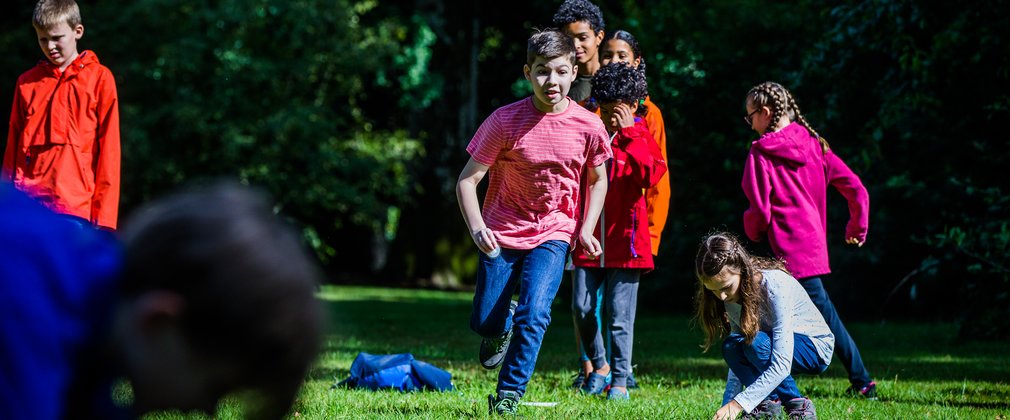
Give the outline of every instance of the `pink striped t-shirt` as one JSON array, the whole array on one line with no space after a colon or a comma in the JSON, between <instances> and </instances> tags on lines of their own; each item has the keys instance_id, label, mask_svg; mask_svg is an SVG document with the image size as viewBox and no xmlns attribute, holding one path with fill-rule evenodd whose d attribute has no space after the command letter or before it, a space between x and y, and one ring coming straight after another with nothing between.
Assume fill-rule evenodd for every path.
<instances>
[{"instance_id":1,"label":"pink striped t-shirt","mask_svg":"<svg viewBox=\"0 0 1010 420\"><path fill-rule=\"evenodd\" d=\"M512 249L531 249L549 240L561 240L570 243L579 221L575 219L580 212L580 181L584 168L602 165L612 157L608 136L600 117L571 101L565 111L555 114L542 113L535 108L530 97L497 109L482 123L466 149L474 160L489 167L489 184L483 206L483 218L487 227L493 231L501 246Z\"/></svg>"}]
</instances>

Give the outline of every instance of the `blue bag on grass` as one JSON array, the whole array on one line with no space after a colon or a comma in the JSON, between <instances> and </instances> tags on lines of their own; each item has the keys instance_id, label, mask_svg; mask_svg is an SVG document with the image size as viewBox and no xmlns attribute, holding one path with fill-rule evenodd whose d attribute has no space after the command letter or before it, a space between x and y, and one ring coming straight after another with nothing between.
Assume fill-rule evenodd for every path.
<instances>
[{"instance_id":1,"label":"blue bag on grass","mask_svg":"<svg viewBox=\"0 0 1010 420\"><path fill-rule=\"evenodd\" d=\"M376 355L360 352L352 363L349 377L335 385L353 388L363 388L372 390L385 389L393 389L401 391L428 390L446 391L453 390L450 373L433 365L414 359L413 355L409 353L385 355Z\"/></svg>"}]
</instances>

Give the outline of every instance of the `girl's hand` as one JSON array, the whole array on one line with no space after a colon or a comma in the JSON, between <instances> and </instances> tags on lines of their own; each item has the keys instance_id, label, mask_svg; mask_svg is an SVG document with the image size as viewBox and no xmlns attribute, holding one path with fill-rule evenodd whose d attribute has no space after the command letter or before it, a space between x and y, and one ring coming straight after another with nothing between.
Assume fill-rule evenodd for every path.
<instances>
[{"instance_id":1,"label":"girl's hand","mask_svg":"<svg viewBox=\"0 0 1010 420\"><path fill-rule=\"evenodd\" d=\"M580 233L579 239L584 251L585 255L593 259L598 258L602 253L602 247L599 241L595 237L591 231L588 232L584 230Z\"/></svg>"},{"instance_id":2,"label":"girl's hand","mask_svg":"<svg viewBox=\"0 0 1010 420\"><path fill-rule=\"evenodd\" d=\"M725 405L718 410L717 413L713 416L713 420L732 420L736 418L743 412L743 408L739 403L734 400L730 400L730 402Z\"/></svg>"},{"instance_id":3,"label":"girl's hand","mask_svg":"<svg viewBox=\"0 0 1010 420\"><path fill-rule=\"evenodd\" d=\"M855 237L851 237L846 239L846 243L851 245L855 245L859 247L862 247L865 242L866 241L861 241Z\"/></svg>"},{"instance_id":4,"label":"girl's hand","mask_svg":"<svg viewBox=\"0 0 1010 420\"><path fill-rule=\"evenodd\" d=\"M494 236L493 231L485 227L471 233L472 239L479 249L483 252L488 253L499 246Z\"/></svg>"},{"instance_id":5,"label":"girl's hand","mask_svg":"<svg viewBox=\"0 0 1010 420\"><path fill-rule=\"evenodd\" d=\"M614 108L614 114L612 118L615 120L615 124L620 128L628 128L634 126L635 121L634 113L630 105L623 103L621 103Z\"/></svg>"}]
</instances>

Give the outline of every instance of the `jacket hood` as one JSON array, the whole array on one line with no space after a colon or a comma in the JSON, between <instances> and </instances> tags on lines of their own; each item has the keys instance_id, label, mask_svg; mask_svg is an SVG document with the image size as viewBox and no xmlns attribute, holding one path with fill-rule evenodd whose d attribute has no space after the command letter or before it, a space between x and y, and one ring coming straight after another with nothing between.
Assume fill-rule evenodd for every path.
<instances>
[{"instance_id":1,"label":"jacket hood","mask_svg":"<svg viewBox=\"0 0 1010 420\"><path fill-rule=\"evenodd\" d=\"M805 127L797 123L793 122L788 125L784 128L775 132L767 133L752 143L752 147L756 148L763 153L786 161L792 166L797 167L804 166L810 159L809 151L811 146L811 141L814 140Z\"/></svg>"},{"instance_id":2,"label":"jacket hood","mask_svg":"<svg viewBox=\"0 0 1010 420\"><path fill-rule=\"evenodd\" d=\"M90 50L83 50L78 55L67 69L68 71L72 68L78 70L87 66L96 64L100 64L99 60L94 52ZM44 68L54 71L58 71L58 67L47 60L44 59L39 61L38 66Z\"/></svg>"}]
</instances>

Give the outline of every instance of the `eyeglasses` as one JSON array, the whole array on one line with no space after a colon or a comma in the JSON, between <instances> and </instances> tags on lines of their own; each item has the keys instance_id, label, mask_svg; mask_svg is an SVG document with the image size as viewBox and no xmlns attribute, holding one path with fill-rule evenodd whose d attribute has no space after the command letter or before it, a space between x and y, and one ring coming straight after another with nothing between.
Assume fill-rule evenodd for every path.
<instances>
[{"instance_id":1,"label":"eyeglasses","mask_svg":"<svg viewBox=\"0 0 1010 420\"><path fill-rule=\"evenodd\" d=\"M762 108L758 108L748 114L744 117L743 118L745 122L748 126L752 126L752 116L759 111Z\"/></svg>"}]
</instances>

